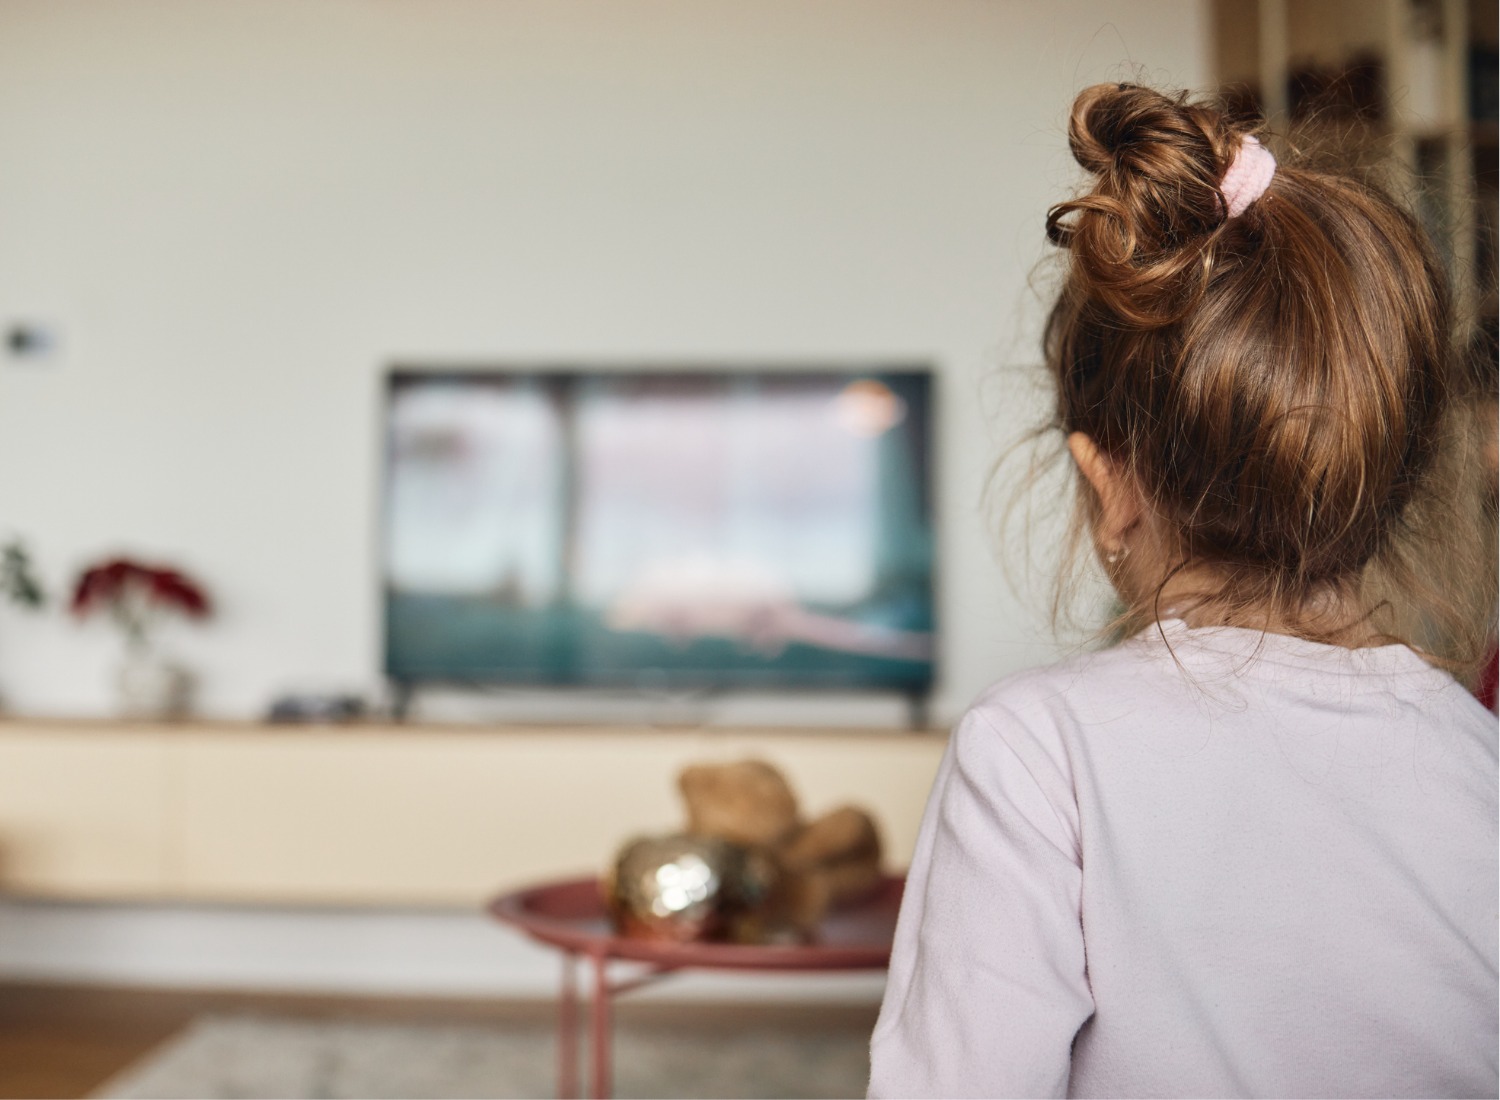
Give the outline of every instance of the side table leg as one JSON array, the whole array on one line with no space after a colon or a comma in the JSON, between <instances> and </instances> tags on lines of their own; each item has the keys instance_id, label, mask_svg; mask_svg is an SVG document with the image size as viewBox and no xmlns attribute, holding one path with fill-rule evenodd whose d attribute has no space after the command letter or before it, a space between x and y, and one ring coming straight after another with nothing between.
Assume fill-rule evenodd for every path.
<instances>
[{"instance_id":1,"label":"side table leg","mask_svg":"<svg viewBox=\"0 0 1500 1100\"><path fill-rule=\"evenodd\" d=\"M574 1100L578 1095L578 1021L577 954L571 951L563 952L557 1040L559 1055L557 1085L559 1100Z\"/></svg>"},{"instance_id":2,"label":"side table leg","mask_svg":"<svg viewBox=\"0 0 1500 1100\"><path fill-rule=\"evenodd\" d=\"M610 998L611 992L608 982L607 957L601 953L592 955L594 974L594 991L592 1013L593 1045L591 1064L593 1080L592 1096L597 1100L608 1100L612 1091L612 1072Z\"/></svg>"}]
</instances>

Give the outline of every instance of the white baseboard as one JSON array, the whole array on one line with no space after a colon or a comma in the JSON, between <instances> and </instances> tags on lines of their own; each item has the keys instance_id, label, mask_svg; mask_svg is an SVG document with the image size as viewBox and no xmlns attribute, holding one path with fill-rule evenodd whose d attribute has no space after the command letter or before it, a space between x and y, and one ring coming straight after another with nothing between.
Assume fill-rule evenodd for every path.
<instances>
[{"instance_id":1,"label":"white baseboard","mask_svg":"<svg viewBox=\"0 0 1500 1100\"><path fill-rule=\"evenodd\" d=\"M188 988L377 995L446 996L510 999L550 998L556 994L560 970L558 954L479 914L428 910L298 909L107 903L70 903L0 900L0 979ZM878 1002L884 987L884 974L760 975L689 973L669 977L631 997L670 1000L861 1003Z\"/></svg>"}]
</instances>

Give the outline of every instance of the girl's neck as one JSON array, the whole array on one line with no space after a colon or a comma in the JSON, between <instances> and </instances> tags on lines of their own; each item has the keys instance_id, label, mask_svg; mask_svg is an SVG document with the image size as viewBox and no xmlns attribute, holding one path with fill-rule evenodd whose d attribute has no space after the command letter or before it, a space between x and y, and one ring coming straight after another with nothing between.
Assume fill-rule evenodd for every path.
<instances>
[{"instance_id":1,"label":"girl's neck","mask_svg":"<svg viewBox=\"0 0 1500 1100\"><path fill-rule=\"evenodd\" d=\"M1291 608L1239 603L1222 597L1223 586L1204 570L1184 571L1171 578L1153 601L1161 619L1180 619L1189 627L1235 627L1298 637L1354 648L1380 644L1386 640L1371 624L1365 610L1351 597L1330 588Z\"/></svg>"}]
</instances>

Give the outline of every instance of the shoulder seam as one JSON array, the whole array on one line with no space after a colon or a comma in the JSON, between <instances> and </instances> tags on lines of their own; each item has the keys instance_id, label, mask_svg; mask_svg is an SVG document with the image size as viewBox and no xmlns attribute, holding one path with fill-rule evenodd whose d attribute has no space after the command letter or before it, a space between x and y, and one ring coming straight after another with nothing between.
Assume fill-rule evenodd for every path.
<instances>
[{"instance_id":1,"label":"shoulder seam","mask_svg":"<svg viewBox=\"0 0 1500 1100\"><path fill-rule=\"evenodd\" d=\"M989 716L978 709L969 712L976 718L1004 745L1005 749L1023 770L1050 810L1067 844L1060 846L1080 867L1082 862L1081 836L1069 823L1065 814L1060 811L1024 756L1018 752L1008 736ZM1002 705L1000 709L1020 721L1011 709Z\"/></svg>"}]
</instances>

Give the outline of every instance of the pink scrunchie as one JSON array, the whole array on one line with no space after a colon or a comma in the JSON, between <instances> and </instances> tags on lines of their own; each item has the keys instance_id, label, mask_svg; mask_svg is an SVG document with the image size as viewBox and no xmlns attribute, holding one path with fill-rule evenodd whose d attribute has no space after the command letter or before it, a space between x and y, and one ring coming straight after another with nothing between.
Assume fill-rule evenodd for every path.
<instances>
[{"instance_id":1,"label":"pink scrunchie","mask_svg":"<svg viewBox=\"0 0 1500 1100\"><path fill-rule=\"evenodd\" d=\"M1277 163L1275 157L1252 135L1245 135L1238 151L1223 178L1220 189L1227 204L1227 219L1237 217L1265 193L1274 175Z\"/></svg>"}]
</instances>

